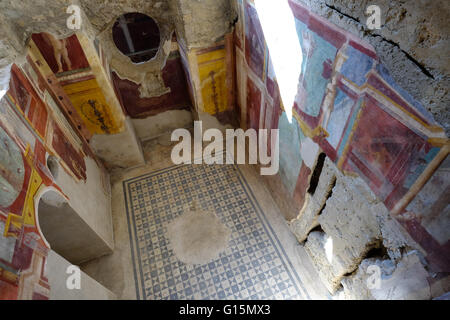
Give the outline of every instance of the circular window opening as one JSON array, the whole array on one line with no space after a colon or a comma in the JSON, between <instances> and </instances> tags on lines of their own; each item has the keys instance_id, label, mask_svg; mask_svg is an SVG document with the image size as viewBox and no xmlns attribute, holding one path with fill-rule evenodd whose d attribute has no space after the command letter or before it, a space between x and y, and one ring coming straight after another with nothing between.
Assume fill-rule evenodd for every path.
<instances>
[{"instance_id":1,"label":"circular window opening","mask_svg":"<svg viewBox=\"0 0 450 320\"><path fill-rule=\"evenodd\" d=\"M160 41L160 34L159 29L155 21L147 15L140 13L127 13L120 16L113 25L112 32L113 40L116 46L122 53L130 58L133 63L140 63L148 61L154 57L159 49Z\"/></svg>"}]
</instances>

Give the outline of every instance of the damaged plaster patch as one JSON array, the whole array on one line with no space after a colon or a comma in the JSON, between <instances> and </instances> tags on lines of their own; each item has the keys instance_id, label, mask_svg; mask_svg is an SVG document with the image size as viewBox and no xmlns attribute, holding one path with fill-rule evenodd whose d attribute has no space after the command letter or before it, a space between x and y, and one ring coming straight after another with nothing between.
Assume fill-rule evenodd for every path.
<instances>
[{"instance_id":1,"label":"damaged plaster patch","mask_svg":"<svg viewBox=\"0 0 450 320\"><path fill-rule=\"evenodd\" d=\"M173 16L168 3L152 1L147 1L144 6L140 0L130 0L118 3L112 3L104 4L104 1L96 0L91 0L87 1L83 1L83 7L92 24L97 29L97 39L101 44L112 69L119 75L121 79L125 79L141 85L140 90L140 94L141 98L158 97L171 91L165 85L162 78L162 70L164 67L171 50L171 40L175 27L173 23ZM112 35L112 27L119 16L132 12L136 12L144 14L152 18L158 26L160 33L160 48L154 57L148 61L137 64L132 62L130 58L121 53L114 43Z\"/></svg>"},{"instance_id":2,"label":"damaged plaster patch","mask_svg":"<svg viewBox=\"0 0 450 320\"><path fill-rule=\"evenodd\" d=\"M158 97L170 93L171 89L168 87L166 87L163 80L161 71L159 72L149 72L145 73L144 79L139 88L139 98L145 98Z\"/></svg>"},{"instance_id":3,"label":"damaged plaster patch","mask_svg":"<svg viewBox=\"0 0 450 320\"><path fill-rule=\"evenodd\" d=\"M164 51L164 53L168 56L170 54L172 46L172 42L170 40L166 40L168 41L165 41L162 47Z\"/></svg>"},{"instance_id":4,"label":"damaged plaster patch","mask_svg":"<svg viewBox=\"0 0 450 320\"><path fill-rule=\"evenodd\" d=\"M167 227L167 234L176 257L181 261L187 264L205 264L218 257L220 253L224 251L228 245L231 234L231 230L227 228L213 212L208 212L197 209L194 201L192 206L188 211L171 222Z\"/></svg>"}]
</instances>

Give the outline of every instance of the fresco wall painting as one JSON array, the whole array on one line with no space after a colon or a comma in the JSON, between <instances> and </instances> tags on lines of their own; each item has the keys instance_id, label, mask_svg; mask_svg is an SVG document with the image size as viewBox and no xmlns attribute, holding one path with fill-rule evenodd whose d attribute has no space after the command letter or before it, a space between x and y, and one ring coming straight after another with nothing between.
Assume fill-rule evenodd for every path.
<instances>
[{"instance_id":1,"label":"fresco wall painting","mask_svg":"<svg viewBox=\"0 0 450 320\"><path fill-rule=\"evenodd\" d=\"M69 98L88 129L93 134L105 134L118 133L119 129L116 122L115 117L113 117L107 104L103 93L94 77L90 79L85 79L81 81L77 79L64 80L60 82Z\"/></svg>"},{"instance_id":2,"label":"fresco wall painting","mask_svg":"<svg viewBox=\"0 0 450 320\"><path fill-rule=\"evenodd\" d=\"M197 65L199 74L200 88L203 105L202 109L203 111L213 115L225 111L228 107L228 100L226 84L226 79L227 73L225 61L226 53L225 47L223 44L215 47L197 50L196 55Z\"/></svg>"},{"instance_id":3,"label":"fresco wall painting","mask_svg":"<svg viewBox=\"0 0 450 320\"><path fill-rule=\"evenodd\" d=\"M63 39L56 39L47 33L33 34L32 39L46 63L54 74L58 83L69 99L77 114L91 135L96 134L111 134L121 132L123 128L123 113L112 86L112 82L105 69L108 64L101 48L92 43L83 35L76 35ZM114 112L118 105L121 112ZM99 82L107 84L103 87ZM84 46L80 41L81 37Z\"/></svg>"},{"instance_id":4,"label":"fresco wall painting","mask_svg":"<svg viewBox=\"0 0 450 320\"><path fill-rule=\"evenodd\" d=\"M372 48L354 36L338 28L322 18L317 16L295 0L289 1L295 19L298 38L303 52L302 71L299 77L298 90L294 105L292 122L287 121L282 105L275 106L279 99L275 75L270 65L270 57L264 57L264 53L268 52L254 6L250 0L235 1L245 30L236 29L235 44L238 69L238 97L247 90L247 99L238 98L238 102L248 118L246 123L254 125L255 108L260 108L263 127L280 129L280 168L279 177L289 198L300 207L304 200L312 168L312 164L306 165L301 155L308 153L301 149L312 144L305 139L313 140L344 173L361 176L396 218L419 244L434 263L437 271L449 270L450 265L445 253L449 246L448 239L443 239L436 228L427 228L422 225L419 232L417 224L428 209L407 206L423 185L432 185L439 190L436 177L431 175L448 153L449 141L442 128L438 126L424 107L394 82L380 62ZM444 206L442 198L445 194L444 188L437 192L435 204L427 203L432 208ZM446 219L438 213L430 213L436 226L437 218L442 222ZM243 45L240 41L241 33L245 35ZM319 151L310 149L316 156Z\"/></svg>"},{"instance_id":5,"label":"fresco wall painting","mask_svg":"<svg viewBox=\"0 0 450 320\"><path fill-rule=\"evenodd\" d=\"M447 270L450 263L450 257L445 253L450 251L449 235L448 229L444 227L450 225L450 205L448 200L450 196L450 157L447 156L439 167L434 173L417 195L408 205L396 219L407 229L416 231L410 234L423 248L428 253L427 260L433 265L435 270Z\"/></svg>"},{"instance_id":6,"label":"fresco wall painting","mask_svg":"<svg viewBox=\"0 0 450 320\"><path fill-rule=\"evenodd\" d=\"M170 88L170 92L157 97L145 98L140 98L139 87L141 86L127 79L121 79L117 72L112 72L114 84L126 113L133 118L143 118L154 115L169 110L189 110L192 105L186 82L185 75L179 51L177 50L171 52L162 71L162 75L165 87Z\"/></svg>"},{"instance_id":7,"label":"fresco wall painting","mask_svg":"<svg viewBox=\"0 0 450 320\"><path fill-rule=\"evenodd\" d=\"M50 289L45 269L46 259L49 248L42 237L37 221L35 204L38 198L49 188L58 192L69 201L59 186L54 183L54 179L46 163L48 156L55 156L62 168L76 181L86 180L85 150L90 150L82 135L75 132L62 112L61 100L55 101L45 85L44 77L35 66L33 57L29 56L27 62L20 68L13 64L9 91L0 102L0 236L0 299L48 299ZM61 66L65 71L67 66L65 61Z\"/></svg>"},{"instance_id":8,"label":"fresco wall painting","mask_svg":"<svg viewBox=\"0 0 450 320\"><path fill-rule=\"evenodd\" d=\"M74 134L68 134L69 128L65 125L65 134L61 131L60 127L61 119L48 116L54 112L48 110L47 106L21 70L17 66L13 66L12 71L11 84L9 92L6 98L19 114L23 118L28 131L34 132L41 145L48 147L52 154L57 154L62 160L62 167L71 168L67 171L76 179L86 179L85 173L86 169L83 159L84 151L80 140L76 139ZM22 134L23 137L27 137L26 143L31 143L31 146L36 146L29 134ZM79 142L72 145L64 141ZM59 152L52 145L58 148L62 148ZM61 141L57 142L55 140L59 137ZM24 128L22 132L27 131Z\"/></svg>"},{"instance_id":9,"label":"fresco wall painting","mask_svg":"<svg viewBox=\"0 0 450 320\"><path fill-rule=\"evenodd\" d=\"M255 7L252 3L245 1L244 10L243 9L244 14L245 28L244 32L245 36L245 56L249 67L254 73L258 78L263 79L265 69L266 65L266 46L262 30Z\"/></svg>"},{"instance_id":10,"label":"fresco wall painting","mask_svg":"<svg viewBox=\"0 0 450 320\"><path fill-rule=\"evenodd\" d=\"M46 156L37 132L27 132L28 138L35 138L33 150L28 142L19 143L14 136L7 132L3 123L5 114L15 112L18 123L10 123L8 127L21 127L18 131L29 130L25 122L16 108L10 104L13 99L11 95L6 99L2 99L1 104L2 114L0 122L0 132L2 155L0 160L1 174L0 183L2 190L0 197L0 224L2 231L1 238L2 246L0 250L0 299L32 298L37 299L47 298L49 291L48 281L44 275L43 271L47 249L39 234L36 224L34 202L34 197L42 187L52 185L50 173L43 168L41 155Z\"/></svg>"},{"instance_id":11,"label":"fresco wall painting","mask_svg":"<svg viewBox=\"0 0 450 320\"><path fill-rule=\"evenodd\" d=\"M223 124L228 124L236 122L234 118L234 112L236 96L235 93L235 74L234 35L231 33L225 35L223 40L210 47L204 48L196 48L188 50L179 45L181 60L188 84L188 88L195 107L194 112L212 114Z\"/></svg>"},{"instance_id":12,"label":"fresco wall painting","mask_svg":"<svg viewBox=\"0 0 450 320\"><path fill-rule=\"evenodd\" d=\"M262 105L263 100L261 91L259 89L249 77L247 80L246 107L247 105L247 129L254 129L258 131L260 124L260 113Z\"/></svg>"},{"instance_id":13,"label":"fresco wall painting","mask_svg":"<svg viewBox=\"0 0 450 320\"><path fill-rule=\"evenodd\" d=\"M68 136L74 136L67 133L75 133L79 139L89 141L93 135L87 128L65 92L60 84L58 79L52 71L46 62L33 40L30 40L27 61L22 67L25 74L31 81L32 86L42 99L50 108L55 117L65 122L65 128L71 128L65 131Z\"/></svg>"}]
</instances>

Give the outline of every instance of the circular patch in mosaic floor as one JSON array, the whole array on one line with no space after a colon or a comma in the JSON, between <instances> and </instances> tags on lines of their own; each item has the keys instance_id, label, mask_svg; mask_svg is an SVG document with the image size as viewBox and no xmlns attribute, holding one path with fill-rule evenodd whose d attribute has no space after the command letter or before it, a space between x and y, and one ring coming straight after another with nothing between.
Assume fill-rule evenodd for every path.
<instances>
[{"instance_id":1,"label":"circular patch in mosaic floor","mask_svg":"<svg viewBox=\"0 0 450 320\"><path fill-rule=\"evenodd\" d=\"M231 230L225 226L217 216L212 212L208 212L197 209L195 203L189 210L171 222L167 227L168 233L168 237L175 255L179 260L187 264L205 264L218 257L220 253L226 249L231 235Z\"/></svg>"}]
</instances>

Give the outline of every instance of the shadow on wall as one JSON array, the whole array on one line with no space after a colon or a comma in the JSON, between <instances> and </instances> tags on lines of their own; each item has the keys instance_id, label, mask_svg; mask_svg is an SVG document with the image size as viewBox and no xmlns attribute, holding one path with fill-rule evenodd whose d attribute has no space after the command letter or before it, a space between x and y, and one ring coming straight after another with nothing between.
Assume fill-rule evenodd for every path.
<instances>
[{"instance_id":1,"label":"shadow on wall","mask_svg":"<svg viewBox=\"0 0 450 320\"><path fill-rule=\"evenodd\" d=\"M55 191L50 190L43 194L39 201L38 208L39 226L48 246L71 263L77 265L83 262L102 256L111 252L106 244L76 212L69 204L65 198Z\"/></svg>"}]
</instances>

